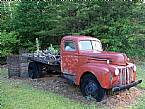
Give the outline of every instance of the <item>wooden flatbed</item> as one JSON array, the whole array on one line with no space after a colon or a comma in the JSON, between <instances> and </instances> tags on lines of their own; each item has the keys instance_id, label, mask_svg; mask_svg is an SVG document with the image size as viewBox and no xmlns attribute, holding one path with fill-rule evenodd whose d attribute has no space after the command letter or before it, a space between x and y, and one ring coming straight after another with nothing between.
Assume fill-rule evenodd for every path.
<instances>
[{"instance_id":1,"label":"wooden flatbed","mask_svg":"<svg viewBox=\"0 0 145 109\"><path fill-rule=\"evenodd\" d=\"M24 53L20 55L22 56L22 57L26 59L27 59L27 60L29 63L28 67L28 71L29 77L35 79L33 78L38 78L42 76L43 75L50 74L48 73L55 72L55 74L60 74L61 72L60 61L60 57L59 55L55 55L49 54L44 55L41 53L42 54L30 53Z\"/></svg>"},{"instance_id":2,"label":"wooden flatbed","mask_svg":"<svg viewBox=\"0 0 145 109\"><path fill-rule=\"evenodd\" d=\"M42 56L43 55L37 55L33 53L24 53L23 52L22 57L24 57L28 59L28 61L33 61L48 65L59 65L60 61L60 56L58 55L52 55L44 56L46 55Z\"/></svg>"}]
</instances>

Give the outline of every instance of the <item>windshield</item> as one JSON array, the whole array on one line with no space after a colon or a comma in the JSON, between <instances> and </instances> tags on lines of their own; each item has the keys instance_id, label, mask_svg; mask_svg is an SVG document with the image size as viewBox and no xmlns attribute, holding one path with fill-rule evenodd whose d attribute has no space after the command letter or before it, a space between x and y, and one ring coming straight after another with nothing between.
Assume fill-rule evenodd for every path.
<instances>
[{"instance_id":1,"label":"windshield","mask_svg":"<svg viewBox=\"0 0 145 109\"><path fill-rule=\"evenodd\" d=\"M100 42L96 40L83 40L79 42L79 49L82 51L89 50L93 50L102 51L102 46Z\"/></svg>"}]
</instances>

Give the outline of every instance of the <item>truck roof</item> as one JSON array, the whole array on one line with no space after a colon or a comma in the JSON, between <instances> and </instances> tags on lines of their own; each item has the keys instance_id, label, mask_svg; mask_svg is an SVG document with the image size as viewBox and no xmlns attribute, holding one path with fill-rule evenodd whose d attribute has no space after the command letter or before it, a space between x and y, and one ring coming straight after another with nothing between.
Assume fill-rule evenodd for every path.
<instances>
[{"instance_id":1,"label":"truck roof","mask_svg":"<svg viewBox=\"0 0 145 109\"><path fill-rule=\"evenodd\" d=\"M68 35L70 36L65 36L61 39L66 40L78 40L76 41L83 40L96 40L101 41L98 39L93 37L80 35Z\"/></svg>"}]
</instances>

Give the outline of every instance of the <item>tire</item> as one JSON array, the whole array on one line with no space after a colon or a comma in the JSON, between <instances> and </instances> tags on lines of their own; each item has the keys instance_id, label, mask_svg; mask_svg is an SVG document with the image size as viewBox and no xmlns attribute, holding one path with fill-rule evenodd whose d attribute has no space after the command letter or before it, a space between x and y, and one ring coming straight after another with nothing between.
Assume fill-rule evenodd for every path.
<instances>
[{"instance_id":1,"label":"tire","mask_svg":"<svg viewBox=\"0 0 145 109\"><path fill-rule=\"evenodd\" d=\"M99 83L96 79L96 77L91 74L88 74L84 76L81 78L80 87L80 89L82 93L83 96L87 97L91 97L95 98L97 102L99 102L103 99L105 94L105 90L101 87Z\"/></svg>"},{"instance_id":2,"label":"tire","mask_svg":"<svg viewBox=\"0 0 145 109\"><path fill-rule=\"evenodd\" d=\"M30 78L34 79L39 77L39 71L36 63L34 62L30 62L29 65L28 70L28 74Z\"/></svg>"}]
</instances>

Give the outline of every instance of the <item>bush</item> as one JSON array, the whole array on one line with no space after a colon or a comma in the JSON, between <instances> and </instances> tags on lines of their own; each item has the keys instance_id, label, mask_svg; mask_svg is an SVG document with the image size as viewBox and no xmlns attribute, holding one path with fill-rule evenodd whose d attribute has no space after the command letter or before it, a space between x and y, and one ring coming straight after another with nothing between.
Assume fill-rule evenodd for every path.
<instances>
[{"instance_id":1,"label":"bush","mask_svg":"<svg viewBox=\"0 0 145 109\"><path fill-rule=\"evenodd\" d=\"M18 52L19 44L19 40L17 38L18 34L16 32L12 32L8 33L5 31L1 32L0 33L0 47L1 45L0 50L0 58L6 57L6 56L11 54L12 53L16 53L17 50Z\"/></svg>"}]
</instances>

